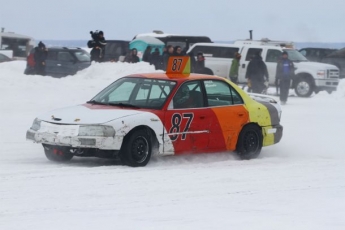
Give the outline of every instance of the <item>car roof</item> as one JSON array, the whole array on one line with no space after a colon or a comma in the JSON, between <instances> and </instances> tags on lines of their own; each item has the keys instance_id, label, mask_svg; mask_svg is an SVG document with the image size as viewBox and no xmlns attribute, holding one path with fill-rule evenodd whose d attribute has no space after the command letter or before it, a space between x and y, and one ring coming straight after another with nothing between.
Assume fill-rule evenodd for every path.
<instances>
[{"instance_id":1,"label":"car roof","mask_svg":"<svg viewBox=\"0 0 345 230\"><path fill-rule=\"evenodd\" d=\"M157 73L143 73L139 74L134 74L127 76L130 77L136 77L147 78L164 80L168 80L183 81L181 82L192 80L200 80L204 79L211 80L224 80L224 78L212 75L197 74L193 73L189 74L175 74Z\"/></svg>"}]
</instances>

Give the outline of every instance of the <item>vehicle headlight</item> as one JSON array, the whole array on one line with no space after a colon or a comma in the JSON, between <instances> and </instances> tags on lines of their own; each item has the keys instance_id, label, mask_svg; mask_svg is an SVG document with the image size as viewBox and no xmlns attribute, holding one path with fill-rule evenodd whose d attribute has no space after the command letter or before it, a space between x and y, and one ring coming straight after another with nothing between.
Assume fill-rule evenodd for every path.
<instances>
[{"instance_id":1,"label":"vehicle headlight","mask_svg":"<svg viewBox=\"0 0 345 230\"><path fill-rule=\"evenodd\" d=\"M321 70L317 71L317 76L320 77L325 77L326 75L326 71L324 70Z\"/></svg>"},{"instance_id":2,"label":"vehicle headlight","mask_svg":"<svg viewBox=\"0 0 345 230\"><path fill-rule=\"evenodd\" d=\"M33 131L38 131L41 127L41 120L40 120L36 118L33 122L33 123L30 129L35 130Z\"/></svg>"},{"instance_id":3,"label":"vehicle headlight","mask_svg":"<svg viewBox=\"0 0 345 230\"><path fill-rule=\"evenodd\" d=\"M109 126L101 126L93 125L90 125L86 126L80 126L78 136L93 136L110 137L114 137L115 135L115 131L113 127Z\"/></svg>"}]
</instances>

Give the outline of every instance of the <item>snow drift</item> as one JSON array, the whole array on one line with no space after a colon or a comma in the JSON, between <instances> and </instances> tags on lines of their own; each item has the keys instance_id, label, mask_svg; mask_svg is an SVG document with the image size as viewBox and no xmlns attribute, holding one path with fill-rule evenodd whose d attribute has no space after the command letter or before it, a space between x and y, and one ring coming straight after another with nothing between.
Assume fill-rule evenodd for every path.
<instances>
[{"instance_id":1,"label":"snow drift","mask_svg":"<svg viewBox=\"0 0 345 230\"><path fill-rule=\"evenodd\" d=\"M128 74L144 72L153 72L154 68L146 63L131 64L125 63L96 63L74 76L58 79L48 77L24 75L25 62L17 61L0 64L0 145L0 229L12 230L33 229L37 230L86 229L239 229L322 230L326 229L339 230L345 229L345 166L345 143L343 134L345 129L345 80L340 82L337 92L330 94L322 92L309 98L289 97L287 105L283 106L282 123L284 130L282 141L276 145L264 148L258 160L240 161L230 153L222 153L164 157L156 157L144 168L132 168L121 165L117 162L94 158L75 158L67 164L56 164L49 161L44 157L42 146L25 141L25 134L34 119L38 114L61 107L84 103L113 81Z\"/></svg>"}]
</instances>

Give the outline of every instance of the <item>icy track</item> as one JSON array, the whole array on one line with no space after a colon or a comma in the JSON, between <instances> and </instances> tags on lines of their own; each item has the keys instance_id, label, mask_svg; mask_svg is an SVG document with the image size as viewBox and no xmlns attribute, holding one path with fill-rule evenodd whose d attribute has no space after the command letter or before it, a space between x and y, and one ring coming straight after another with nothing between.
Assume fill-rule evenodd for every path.
<instances>
[{"instance_id":1,"label":"icy track","mask_svg":"<svg viewBox=\"0 0 345 230\"><path fill-rule=\"evenodd\" d=\"M258 160L240 161L231 153L223 153L186 156L156 157L145 168L132 168L120 165L115 161L93 158L75 158L68 164L58 164L50 162L45 158L42 146L25 141L25 133L37 115L55 108L84 103L106 86L118 78L128 74L154 71L152 67L144 63L134 64L95 64L75 76L59 79L47 77L22 75L26 62L0 63L0 230L33 230L144 229L186 229L207 230L211 229L266 230L345 230L345 80L341 82L337 91L330 95L322 92L309 98L290 97L287 105L283 107L282 124L285 128L282 142L273 146L264 148Z\"/></svg>"}]
</instances>

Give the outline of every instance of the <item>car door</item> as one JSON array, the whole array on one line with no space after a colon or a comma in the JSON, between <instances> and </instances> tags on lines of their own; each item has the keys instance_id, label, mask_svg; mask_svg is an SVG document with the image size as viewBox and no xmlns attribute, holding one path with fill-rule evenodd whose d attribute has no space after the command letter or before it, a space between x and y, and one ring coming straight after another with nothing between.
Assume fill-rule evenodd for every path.
<instances>
[{"instance_id":1,"label":"car door","mask_svg":"<svg viewBox=\"0 0 345 230\"><path fill-rule=\"evenodd\" d=\"M248 112L244 106L242 98L240 96L234 88L226 82L221 80L205 80L203 81L205 89L207 106L212 110L214 118L210 120L210 127L209 144L208 149L211 151L218 151L233 150L236 148L237 140L239 134L243 126L248 122L249 118Z\"/></svg>"},{"instance_id":2,"label":"car door","mask_svg":"<svg viewBox=\"0 0 345 230\"><path fill-rule=\"evenodd\" d=\"M275 82L276 73L277 63L280 58L281 58L282 54L281 50L275 49L268 49L265 57L263 57L263 59L265 62L268 70L269 76L269 82L270 84L274 84Z\"/></svg>"},{"instance_id":3,"label":"car door","mask_svg":"<svg viewBox=\"0 0 345 230\"><path fill-rule=\"evenodd\" d=\"M62 50L58 52L57 61L58 61L57 65L59 69L59 75L62 76L73 75L77 72L76 65L75 67L76 60L68 50Z\"/></svg>"},{"instance_id":4,"label":"car door","mask_svg":"<svg viewBox=\"0 0 345 230\"><path fill-rule=\"evenodd\" d=\"M57 76L58 73L60 68L58 65L57 55L57 51L56 50L52 50L48 49L48 51L46 61L46 75L49 76L53 76L53 77Z\"/></svg>"},{"instance_id":5,"label":"car door","mask_svg":"<svg viewBox=\"0 0 345 230\"><path fill-rule=\"evenodd\" d=\"M247 67L250 61L255 54L259 52L261 53L264 50L261 48L254 48L244 47L243 51L242 52L242 56L240 61L239 76L239 82L242 83L247 82L246 78L245 78L247 70Z\"/></svg>"},{"instance_id":6,"label":"car door","mask_svg":"<svg viewBox=\"0 0 345 230\"><path fill-rule=\"evenodd\" d=\"M182 84L177 91L173 98L170 102L168 108L165 113L164 123L167 133L163 134L169 136L173 144L175 154L204 152L207 149L209 141L209 132L212 115L211 109L205 107L204 97L200 81L189 81Z\"/></svg>"}]
</instances>

